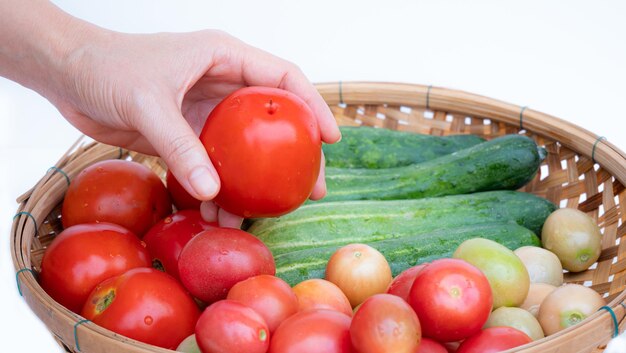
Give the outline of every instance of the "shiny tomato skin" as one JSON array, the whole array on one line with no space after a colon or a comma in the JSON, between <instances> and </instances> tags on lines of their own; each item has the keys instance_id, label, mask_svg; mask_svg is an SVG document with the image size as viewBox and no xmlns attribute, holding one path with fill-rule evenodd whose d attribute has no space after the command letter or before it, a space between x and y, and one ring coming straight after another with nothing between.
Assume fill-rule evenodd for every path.
<instances>
[{"instance_id":1,"label":"shiny tomato skin","mask_svg":"<svg viewBox=\"0 0 626 353\"><path fill-rule=\"evenodd\" d=\"M296 209L310 196L319 173L321 157L321 139L318 125L313 113L304 101L292 93L280 89L264 87L245 87L234 92L215 107L208 117L200 137L220 177L221 189L214 200L222 208L234 214L247 218L280 216Z\"/></svg>"},{"instance_id":2,"label":"shiny tomato skin","mask_svg":"<svg viewBox=\"0 0 626 353\"><path fill-rule=\"evenodd\" d=\"M352 307L348 299L338 286L331 282L323 279L315 278L300 282L292 288L298 299L299 307L298 311L304 311L312 309L322 309L335 310L350 316L353 314Z\"/></svg>"},{"instance_id":3,"label":"shiny tomato skin","mask_svg":"<svg viewBox=\"0 0 626 353\"><path fill-rule=\"evenodd\" d=\"M120 226L108 223L93 223L72 226L66 229L56 236L45 252L42 260L40 276L40 283L43 289L55 300L73 312L79 313L91 291L101 282L107 279L121 274L132 268L150 266L150 257L147 250L135 234Z\"/></svg>"},{"instance_id":4,"label":"shiny tomato skin","mask_svg":"<svg viewBox=\"0 0 626 353\"><path fill-rule=\"evenodd\" d=\"M274 332L280 323L298 311L298 298L288 283L277 277L269 275L258 275L239 282L232 287L228 293L227 299L237 301L253 309L262 316L269 328L270 332Z\"/></svg>"},{"instance_id":5,"label":"shiny tomato skin","mask_svg":"<svg viewBox=\"0 0 626 353\"><path fill-rule=\"evenodd\" d=\"M143 237L147 249L151 256L153 267L163 270L177 279L180 279L178 268L178 258L183 248L191 238L202 231L217 227L217 223L204 221L199 211L195 210L182 210L166 217L153 226Z\"/></svg>"},{"instance_id":6,"label":"shiny tomato skin","mask_svg":"<svg viewBox=\"0 0 626 353\"><path fill-rule=\"evenodd\" d=\"M448 353L448 350L441 344L434 340L429 338L423 337L417 349L414 353Z\"/></svg>"},{"instance_id":7,"label":"shiny tomato skin","mask_svg":"<svg viewBox=\"0 0 626 353\"><path fill-rule=\"evenodd\" d=\"M169 170L168 170L166 174L166 186L173 203L178 211L190 209L195 210L200 210L201 201L195 198L189 194Z\"/></svg>"},{"instance_id":8,"label":"shiny tomato skin","mask_svg":"<svg viewBox=\"0 0 626 353\"><path fill-rule=\"evenodd\" d=\"M164 185L157 175L145 166L141 164L124 160L105 160L94 164L84 169L71 181L65 196L62 209L62 221L64 228L78 224L100 222L108 222L121 225L141 237L149 228L172 211L171 201Z\"/></svg>"},{"instance_id":9,"label":"shiny tomato skin","mask_svg":"<svg viewBox=\"0 0 626 353\"><path fill-rule=\"evenodd\" d=\"M313 309L300 312L283 321L274 334L270 343L269 353L317 353L321 352L330 353L342 353L355 352L351 344L350 331L350 324L351 320L349 316L333 310L317 309Z\"/></svg>"},{"instance_id":10,"label":"shiny tomato skin","mask_svg":"<svg viewBox=\"0 0 626 353\"><path fill-rule=\"evenodd\" d=\"M422 333L426 336L441 342L447 342L461 340L478 332L487 320L492 308L492 294L490 285L485 275L477 268L463 260L453 259L440 259L434 261L422 270L415 279L409 294L409 303L417 314L422 325Z\"/></svg>"},{"instance_id":11,"label":"shiny tomato skin","mask_svg":"<svg viewBox=\"0 0 626 353\"><path fill-rule=\"evenodd\" d=\"M266 323L262 317L250 307L236 301L227 299L215 302L206 308L198 320L195 330L198 345L203 353L227 353L231 352L262 353L267 352L270 341L270 332Z\"/></svg>"},{"instance_id":12,"label":"shiny tomato skin","mask_svg":"<svg viewBox=\"0 0 626 353\"><path fill-rule=\"evenodd\" d=\"M125 336L146 343L169 349L174 349L187 337L193 333L200 312L194 300L174 278L160 271L150 268L138 268L129 271L119 276L111 278L98 285L90 295L83 308L81 315L98 325ZM102 304L110 300L108 307Z\"/></svg>"},{"instance_id":13,"label":"shiny tomato skin","mask_svg":"<svg viewBox=\"0 0 626 353\"><path fill-rule=\"evenodd\" d=\"M408 298L411 287L415 278L418 274L427 264L421 264L409 268L405 270L396 276L392 281L387 289L386 293L398 296L408 302Z\"/></svg>"},{"instance_id":14,"label":"shiny tomato skin","mask_svg":"<svg viewBox=\"0 0 626 353\"><path fill-rule=\"evenodd\" d=\"M179 257L178 267L181 281L193 296L208 304L226 298L228 291L237 283L250 277L263 274L274 275L276 271L275 263L271 252L264 243L254 236L242 230L230 228L215 228L203 231L191 239L183 249Z\"/></svg>"},{"instance_id":15,"label":"shiny tomato skin","mask_svg":"<svg viewBox=\"0 0 626 353\"><path fill-rule=\"evenodd\" d=\"M359 353L383 353L387 352L402 353L414 353L420 343L421 337L421 330L419 321L417 316L409 304L400 297L389 294L378 294L370 297L363 302L353 316L350 328L350 333L353 346Z\"/></svg>"},{"instance_id":16,"label":"shiny tomato skin","mask_svg":"<svg viewBox=\"0 0 626 353\"><path fill-rule=\"evenodd\" d=\"M531 338L523 332L511 327L493 327L482 330L479 332L463 341L456 352L459 353L493 353L500 352L526 344L532 342Z\"/></svg>"}]
</instances>

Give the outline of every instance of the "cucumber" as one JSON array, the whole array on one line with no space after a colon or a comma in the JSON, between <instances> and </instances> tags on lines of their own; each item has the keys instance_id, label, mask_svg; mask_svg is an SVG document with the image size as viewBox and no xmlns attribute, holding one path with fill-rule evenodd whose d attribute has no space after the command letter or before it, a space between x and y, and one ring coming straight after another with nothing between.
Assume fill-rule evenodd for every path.
<instances>
[{"instance_id":1,"label":"cucumber","mask_svg":"<svg viewBox=\"0 0 626 353\"><path fill-rule=\"evenodd\" d=\"M531 230L536 234L540 234L545 220L557 207L547 200L528 193L512 191L492 191L479 193L412 200L366 201L350 201L312 204L303 206L293 212L278 218L256 219L247 230L263 241L272 251L275 256L287 252L309 248L352 243L367 243L395 238L401 238L442 228L450 228L496 222L514 222Z\"/></svg>"},{"instance_id":2,"label":"cucumber","mask_svg":"<svg viewBox=\"0 0 626 353\"><path fill-rule=\"evenodd\" d=\"M351 200L371 200L404 199L460 194L491 190L512 190L520 188L532 179L539 169L543 154L533 140L523 135L506 135L426 162L400 167L384 169L360 169L326 168L327 196L321 200L309 203Z\"/></svg>"},{"instance_id":3,"label":"cucumber","mask_svg":"<svg viewBox=\"0 0 626 353\"><path fill-rule=\"evenodd\" d=\"M326 167L353 168L369 168L374 169L398 167L430 160L486 141L475 135L465 135L435 136L368 127L340 127L342 138L340 142L330 145L324 144L323 149L326 159Z\"/></svg>"},{"instance_id":4,"label":"cucumber","mask_svg":"<svg viewBox=\"0 0 626 353\"><path fill-rule=\"evenodd\" d=\"M445 257L451 257L455 249L465 240L478 237L493 240L513 250L526 245L540 246L540 240L533 232L514 223L494 223L463 226L452 228L436 230L422 234L367 243L382 253L390 264L393 276L414 265ZM330 257L341 245L334 245L285 253L275 256L276 270L276 276L284 280L292 286L304 280L312 278L324 278L326 265Z\"/></svg>"}]
</instances>

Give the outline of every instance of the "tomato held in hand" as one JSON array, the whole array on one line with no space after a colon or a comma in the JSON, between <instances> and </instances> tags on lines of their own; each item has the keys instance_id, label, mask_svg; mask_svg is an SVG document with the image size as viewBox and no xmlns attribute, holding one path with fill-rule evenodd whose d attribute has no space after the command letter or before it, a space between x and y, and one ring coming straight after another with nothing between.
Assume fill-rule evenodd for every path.
<instances>
[{"instance_id":1,"label":"tomato held in hand","mask_svg":"<svg viewBox=\"0 0 626 353\"><path fill-rule=\"evenodd\" d=\"M175 279L160 271L150 268L138 268L129 271L119 276L111 278L99 284L90 295L83 308L81 316L99 325L117 333L142 342L173 350L187 337L194 332L194 328L200 313L195 301Z\"/></svg>"},{"instance_id":2,"label":"tomato held in hand","mask_svg":"<svg viewBox=\"0 0 626 353\"><path fill-rule=\"evenodd\" d=\"M280 323L298 311L298 299L291 287L283 280L277 277L269 275L258 275L239 282L232 287L228 293L227 299L237 301L253 309L263 317L269 328L270 332L274 332Z\"/></svg>"},{"instance_id":3,"label":"tomato held in hand","mask_svg":"<svg viewBox=\"0 0 626 353\"><path fill-rule=\"evenodd\" d=\"M163 270L177 279L180 279L178 268L178 258L183 248L191 238L202 231L217 227L217 223L204 221L199 211L195 210L183 210L168 216L156 224L147 232L143 238L152 260L153 267Z\"/></svg>"},{"instance_id":4,"label":"tomato held in hand","mask_svg":"<svg viewBox=\"0 0 626 353\"><path fill-rule=\"evenodd\" d=\"M64 199L62 210L62 221L64 228L83 223L108 222L120 225L130 230L140 237L153 225L172 211L171 203L165 186L156 174L142 164L123 160L106 160L94 164L81 171L71 182Z\"/></svg>"},{"instance_id":5,"label":"tomato held in hand","mask_svg":"<svg viewBox=\"0 0 626 353\"><path fill-rule=\"evenodd\" d=\"M346 315L332 310L315 309L299 312L286 320L278 327L271 340L269 353L346 353L353 352L350 335L350 325L351 319Z\"/></svg>"},{"instance_id":6,"label":"tomato held in hand","mask_svg":"<svg viewBox=\"0 0 626 353\"><path fill-rule=\"evenodd\" d=\"M493 353L500 352L526 344L532 342L531 338L523 332L511 327L491 327L483 330L463 341L459 347L456 353Z\"/></svg>"},{"instance_id":7,"label":"tomato held in hand","mask_svg":"<svg viewBox=\"0 0 626 353\"><path fill-rule=\"evenodd\" d=\"M193 296L209 304L218 300L226 298L228 292L236 283L251 277L262 274L274 275L276 271L274 260L270 250L256 237L242 230L230 228L214 228L200 233L191 239L183 249L180 255L178 264L181 281Z\"/></svg>"},{"instance_id":8,"label":"tomato held in hand","mask_svg":"<svg viewBox=\"0 0 626 353\"><path fill-rule=\"evenodd\" d=\"M135 234L120 226L108 223L94 223L77 225L67 228L54 239L44 254L41 265L40 282L43 289L55 300L73 312L80 313L82 307L90 293L98 284L107 279L121 274L132 268L150 266L150 258L147 251Z\"/></svg>"},{"instance_id":9,"label":"tomato held in hand","mask_svg":"<svg viewBox=\"0 0 626 353\"><path fill-rule=\"evenodd\" d=\"M187 209L198 210L200 209L201 201L195 198L188 193L175 177L172 172L168 170L166 174L166 181L167 189L172 200L178 211Z\"/></svg>"},{"instance_id":10,"label":"tomato held in hand","mask_svg":"<svg viewBox=\"0 0 626 353\"><path fill-rule=\"evenodd\" d=\"M321 156L321 140L319 128L315 117L306 103L292 93L280 89L263 87L246 87L234 92L215 107L208 117L200 137L219 175L221 182L221 188L214 201L228 212L247 218L256 217L273 217L283 215L297 208L310 196L319 173Z\"/></svg>"},{"instance_id":11,"label":"tomato held in hand","mask_svg":"<svg viewBox=\"0 0 626 353\"><path fill-rule=\"evenodd\" d=\"M422 333L426 336L444 342L461 340L478 332L487 320L492 308L492 295L489 283L485 275L478 269L465 261L456 259L440 259L433 262L424 268L416 277L409 293L409 303L417 314L422 325Z\"/></svg>"},{"instance_id":12,"label":"tomato held in hand","mask_svg":"<svg viewBox=\"0 0 626 353\"><path fill-rule=\"evenodd\" d=\"M232 352L263 353L267 352L270 341L270 332L266 323L262 317L251 308L236 301L226 299L214 303L206 308L198 320L195 330L198 345L203 353L228 353Z\"/></svg>"},{"instance_id":13,"label":"tomato held in hand","mask_svg":"<svg viewBox=\"0 0 626 353\"><path fill-rule=\"evenodd\" d=\"M353 346L359 353L383 353L387 352L402 353L415 353L421 339L421 330L418 317L408 303L400 297L389 294L377 294L365 300L354 314L350 328L350 333Z\"/></svg>"}]
</instances>

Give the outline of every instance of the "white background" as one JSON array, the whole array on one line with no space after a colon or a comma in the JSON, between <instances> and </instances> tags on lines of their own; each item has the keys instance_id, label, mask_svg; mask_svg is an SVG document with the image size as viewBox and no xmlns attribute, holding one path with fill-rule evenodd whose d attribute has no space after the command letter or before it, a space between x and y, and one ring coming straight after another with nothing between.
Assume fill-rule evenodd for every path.
<instances>
[{"instance_id":1,"label":"white background","mask_svg":"<svg viewBox=\"0 0 626 353\"><path fill-rule=\"evenodd\" d=\"M522 105L560 117L605 137L626 151L625 127L626 75L626 2L616 1L371 1L166 1L162 0L122 1L59 1L54 2L71 14L111 29L131 32L186 31L208 28L222 29L251 44L295 62L313 82L353 80L394 81L428 84L465 90ZM45 99L21 86L0 78L0 235L0 326L2 351L57 352L58 348L48 332L18 295L8 246L11 219L17 206L14 201L20 194L30 188L69 147L79 134Z\"/></svg>"}]
</instances>

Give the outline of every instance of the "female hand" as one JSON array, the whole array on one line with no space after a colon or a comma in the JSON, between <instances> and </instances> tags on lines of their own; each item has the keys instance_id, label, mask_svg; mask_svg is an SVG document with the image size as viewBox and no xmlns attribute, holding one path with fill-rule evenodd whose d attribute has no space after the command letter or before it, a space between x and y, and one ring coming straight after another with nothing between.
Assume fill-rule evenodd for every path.
<instances>
[{"instance_id":1,"label":"female hand","mask_svg":"<svg viewBox=\"0 0 626 353\"><path fill-rule=\"evenodd\" d=\"M23 81L50 100L68 121L84 133L99 141L144 153L161 156L178 180L192 196L205 201L212 199L220 189L219 177L198 137L207 116L216 104L236 89L247 86L264 86L281 88L296 94L308 104L318 120L323 142L333 143L339 140L340 133L328 106L297 66L246 44L223 32L210 30L188 33L128 34L109 31L71 17L50 4L46 4L52 24L58 23L54 29L63 34L56 37L57 45L48 56L49 64L41 57ZM203 203L201 209L205 218L219 221L220 225L238 227L242 219L217 208L213 203ZM323 160L322 167L311 197L317 200L325 195ZM32 73L43 66L48 70L39 79Z\"/></svg>"}]
</instances>

